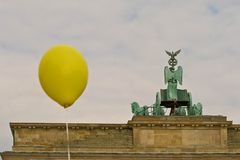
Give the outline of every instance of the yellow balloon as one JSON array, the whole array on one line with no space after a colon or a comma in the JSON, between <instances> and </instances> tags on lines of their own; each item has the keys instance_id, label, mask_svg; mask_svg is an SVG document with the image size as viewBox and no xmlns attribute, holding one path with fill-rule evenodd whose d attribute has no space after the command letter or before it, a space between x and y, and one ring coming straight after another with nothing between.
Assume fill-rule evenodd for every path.
<instances>
[{"instance_id":1,"label":"yellow balloon","mask_svg":"<svg viewBox=\"0 0 240 160\"><path fill-rule=\"evenodd\" d=\"M45 54L41 60L39 67L39 79L42 87L48 96L65 108L71 106L81 95L85 89L87 84L88 78L88 69L87 64L84 58L80 52L71 46L67 45L58 45L49 49Z\"/></svg>"}]
</instances>

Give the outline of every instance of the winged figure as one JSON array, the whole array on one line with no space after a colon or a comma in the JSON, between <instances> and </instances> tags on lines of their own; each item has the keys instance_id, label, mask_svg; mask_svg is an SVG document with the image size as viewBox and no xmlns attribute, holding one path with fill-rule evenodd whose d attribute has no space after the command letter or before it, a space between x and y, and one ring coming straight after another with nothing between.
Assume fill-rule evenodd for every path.
<instances>
[{"instance_id":1,"label":"winged figure","mask_svg":"<svg viewBox=\"0 0 240 160\"><path fill-rule=\"evenodd\" d=\"M164 70L164 74L165 84L168 84L167 89L167 99L170 100L175 100L179 99L177 97L177 84L180 83L178 84L182 85L182 80L183 70L181 66L178 66L178 69L176 71L172 70L169 69L167 65Z\"/></svg>"},{"instance_id":2,"label":"winged figure","mask_svg":"<svg viewBox=\"0 0 240 160\"><path fill-rule=\"evenodd\" d=\"M171 71L167 65L164 69L164 73L165 83L166 84L170 82L175 83L177 83L177 80L181 86L182 84L182 80L183 70L181 66L178 66L178 69L175 71Z\"/></svg>"}]
</instances>

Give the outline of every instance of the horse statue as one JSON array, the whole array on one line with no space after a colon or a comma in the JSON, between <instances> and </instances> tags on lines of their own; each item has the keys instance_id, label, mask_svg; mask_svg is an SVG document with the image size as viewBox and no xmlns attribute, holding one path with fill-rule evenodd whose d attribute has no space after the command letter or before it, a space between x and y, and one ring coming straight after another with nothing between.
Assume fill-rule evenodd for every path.
<instances>
[{"instance_id":1,"label":"horse statue","mask_svg":"<svg viewBox=\"0 0 240 160\"><path fill-rule=\"evenodd\" d=\"M177 108L176 108L173 115L176 116L186 116L186 109L183 107L179 107Z\"/></svg>"},{"instance_id":2,"label":"horse statue","mask_svg":"<svg viewBox=\"0 0 240 160\"><path fill-rule=\"evenodd\" d=\"M133 102L132 104L131 102L132 114L133 112L134 116L138 116L138 115L142 116L146 116L149 115L148 108L146 105L142 107L141 108L137 102Z\"/></svg>"},{"instance_id":3,"label":"horse statue","mask_svg":"<svg viewBox=\"0 0 240 160\"><path fill-rule=\"evenodd\" d=\"M165 115L165 113L163 109L163 107L161 107L161 99L160 94L158 91L156 94L156 100L154 104L153 105L153 113L151 113L155 116L161 116Z\"/></svg>"},{"instance_id":4,"label":"horse statue","mask_svg":"<svg viewBox=\"0 0 240 160\"><path fill-rule=\"evenodd\" d=\"M187 109L188 115L193 116L201 116L202 114L202 108L203 108L201 103L197 103L197 104L192 105L194 106L187 107Z\"/></svg>"}]
</instances>

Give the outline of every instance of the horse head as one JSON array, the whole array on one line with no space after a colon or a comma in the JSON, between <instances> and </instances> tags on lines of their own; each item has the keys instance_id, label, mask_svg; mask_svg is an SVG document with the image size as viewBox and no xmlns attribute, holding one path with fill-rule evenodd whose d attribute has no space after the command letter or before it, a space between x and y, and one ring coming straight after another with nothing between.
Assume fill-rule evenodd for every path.
<instances>
[{"instance_id":1,"label":"horse head","mask_svg":"<svg viewBox=\"0 0 240 160\"><path fill-rule=\"evenodd\" d=\"M131 102L132 113L136 113L134 112L138 109L136 108L139 108L139 104L137 102L133 102L132 104Z\"/></svg>"},{"instance_id":2,"label":"horse head","mask_svg":"<svg viewBox=\"0 0 240 160\"><path fill-rule=\"evenodd\" d=\"M198 115L202 115L202 104L198 102L196 106L196 108Z\"/></svg>"}]
</instances>

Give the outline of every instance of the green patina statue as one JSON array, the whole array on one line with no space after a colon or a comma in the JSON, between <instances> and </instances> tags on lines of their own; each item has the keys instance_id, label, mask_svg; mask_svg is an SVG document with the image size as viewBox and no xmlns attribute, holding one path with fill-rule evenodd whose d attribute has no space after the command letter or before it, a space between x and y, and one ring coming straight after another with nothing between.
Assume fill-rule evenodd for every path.
<instances>
[{"instance_id":1,"label":"green patina statue","mask_svg":"<svg viewBox=\"0 0 240 160\"><path fill-rule=\"evenodd\" d=\"M145 116L149 115L148 108L146 105L142 107L141 108L137 102L132 102L134 103L131 103L132 112L135 116L142 115L140 116Z\"/></svg>"},{"instance_id":2,"label":"green patina statue","mask_svg":"<svg viewBox=\"0 0 240 160\"><path fill-rule=\"evenodd\" d=\"M167 99L170 100L176 101L178 99L177 94L177 87L178 81L181 86L182 84L182 78L183 70L181 66L178 66L178 68L176 71L174 67L177 65L177 59L176 61L175 56L180 53L181 50L180 50L171 53L167 51L165 52L171 57L168 63L171 67L169 68L167 65L164 69L164 76L165 84L167 84Z\"/></svg>"},{"instance_id":3,"label":"green patina statue","mask_svg":"<svg viewBox=\"0 0 240 160\"><path fill-rule=\"evenodd\" d=\"M157 116L161 116L165 115L165 113L163 107L161 105L161 99L160 94L158 91L156 94L156 100L154 104L153 105L153 111L152 115Z\"/></svg>"},{"instance_id":4,"label":"green patina statue","mask_svg":"<svg viewBox=\"0 0 240 160\"><path fill-rule=\"evenodd\" d=\"M176 116L186 116L187 115L185 107L179 107L177 108L176 108L173 115Z\"/></svg>"},{"instance_id":5,"label":"green patina statue","mask_svg":"<svg viewBox=\"0 0 240 160\"><path fill-rule=\"evenodd\" d=\"M201 116L202 114L202 108L203 108L201 103L198 103L193 105L192 102L192 98L191 93L186 90L187 89L182 90L177 88L178 84L182 85L183 70L181 66L178 66L176 70L175 67L177 64L177 60L175 57L182 51L180 50L179 50L175 52L164 51L170 56L168 63L171 67L165 66L164 71L164 81L166 85L167 83L167 89L161 89L159 93L158 91L156 95L156 100L154 104L150 107L146 106L140 107L138 103L134 101L131 105L132 109L132 113L134 113L134 115L143 115L164 116L165 114L165 110L170 107L170 115L175 116L187 116L185 115L194 116ZM150 111L149 113L149 109L151 109Z\"/></svg>"},{"instance_id":6,"label":"green patina statue","mask_svg":"<svg viewBox=\"0 0 240 160\"><path fill-rule=\"evenodd\" d=\"M198 116L202 115L202 104L198 102L199 103L192 105L194 106L189 106L187 109L188 115L194 116Z\"/></svg>"}]
</instances>

